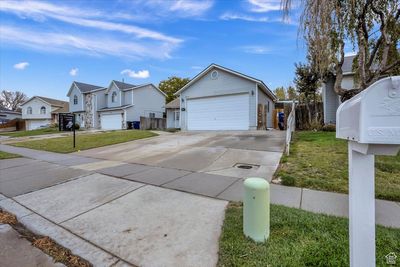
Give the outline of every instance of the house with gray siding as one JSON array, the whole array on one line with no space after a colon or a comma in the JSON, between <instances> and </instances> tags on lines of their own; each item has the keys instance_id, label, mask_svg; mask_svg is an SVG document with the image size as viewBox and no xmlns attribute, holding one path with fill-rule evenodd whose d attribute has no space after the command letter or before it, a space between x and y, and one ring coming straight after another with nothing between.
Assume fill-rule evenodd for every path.
<instances>
[{"instance_id":1,"label":"house with gray siding","mask_svg":"<svg viewBox=\"0 0 400 267\"><path fill-rule=\"evenodd\" d=\"M271 90L260 80L216 64L212 64L197 75L187 84L175 94L179 99L179 121L181 130L252 130L269 128L273 126L273 118L272 118L274 103L277 99ZM167 121L173 121L170 117L173 113L167 113ZM259 124L261 116L266 123Z\"/></svg>"},{"instance_id":2,"label":"house with gray siding","mask_svg":"<svg viewBox=\"0 0 400 267\"><path fill-rule=\"evenodd\" d=\"M322 97L324 112L324 124L336 124L336 112L338 108L341 103L340 98L334 91L334 77L329 77L322 85ZM352 69L353 62L356 56L352 55L353 56L345 56L342 68L343 74L343 79L341 84L342 88L348 90L356 88L358 86L354 82L354 73Z\"/></svg>"},{"instance_id":3,"label":"house with gray siding","mask_svg":"<svg viewBox=\"0 0 400 267\"><path fill-rule=\"evenodd\" d=\"M115 129L126 129L128 121L140 121L140 116L149 117L162 118L164 114L165 94L152 84L136 85L113 80L108 87L104 87L77 82L73 82L68 93L70 108L73 113L75 113L77 123L82 127L89 129L94 128L110 130Z\"/></svg>"}]
</instances>

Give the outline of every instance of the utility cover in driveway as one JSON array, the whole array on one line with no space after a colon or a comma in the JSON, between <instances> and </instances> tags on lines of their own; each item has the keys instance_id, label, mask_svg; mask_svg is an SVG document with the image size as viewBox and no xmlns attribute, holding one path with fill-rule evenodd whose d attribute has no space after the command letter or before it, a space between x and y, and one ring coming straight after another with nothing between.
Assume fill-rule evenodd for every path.
<instances>
[{"instance_id":1,"label":"utility cover in driveway","mask_svg":"<svg viewBox=\"0 0 400 267\"><path fill-rule=\"evenodd\" d=\"M236 95L232 95L212 97L193 99L189 99L187 102L187 116L188 130L249 130L249 94L237 94Z\"/></svg>"}]
</instances>

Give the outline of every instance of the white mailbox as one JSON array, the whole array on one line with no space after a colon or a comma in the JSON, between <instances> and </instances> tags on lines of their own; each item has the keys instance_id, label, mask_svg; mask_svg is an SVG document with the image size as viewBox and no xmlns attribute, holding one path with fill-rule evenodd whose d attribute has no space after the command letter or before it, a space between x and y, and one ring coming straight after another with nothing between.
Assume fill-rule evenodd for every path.
<instances>
[{"instance_id":1,"label":"white mailbox","mask_svg":"<svg viewBox=\"0 0 400 267\"><path fill-rule=\"evenodd\" d=\"M337 111L336 137L348 140L349 166L349 228L350 250L350 266L375 267L375 189L374 185L375 171L374 163L376 155L396 155L400 148L400 76L383 78L356 96L340 105Z\"/></svg>"},{"instance_id":2,"label":"white mailbox","mask_svg":"<svg viewBox=\"0 0 400 267\"><path fill-rule=\"evenodd\" d=\"M355 141L359 143L370 144L400 144L400 76L394 76L380 80L356 96L340 105L337 111L337 133L335 137Z\"/></svg>"}]
</instances>

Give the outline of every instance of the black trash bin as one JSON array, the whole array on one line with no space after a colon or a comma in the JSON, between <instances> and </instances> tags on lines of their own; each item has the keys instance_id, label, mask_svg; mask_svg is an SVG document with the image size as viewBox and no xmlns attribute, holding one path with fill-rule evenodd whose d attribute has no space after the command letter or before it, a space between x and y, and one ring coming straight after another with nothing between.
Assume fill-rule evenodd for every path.
<instances>
[{"instance_id":1,"label":"black trash bin","mask_svg":"<svg viewBox=\"0 0 400 267\"><path fill-rule=\"evenodd\" d=\"M132 121L128 121L127 124L127 129L133 129L133 122Z\"/></svg>"},{"instance_id":2,"label":"black trash bin","mask_svg":"<svg viewBox=\"0 0 400 267\"><path fill-rule=\"evenodd\" d=\"M140 129L140 121L134 121L132 122L133 124L133 129Z\"/></svg>"}]
</instances>

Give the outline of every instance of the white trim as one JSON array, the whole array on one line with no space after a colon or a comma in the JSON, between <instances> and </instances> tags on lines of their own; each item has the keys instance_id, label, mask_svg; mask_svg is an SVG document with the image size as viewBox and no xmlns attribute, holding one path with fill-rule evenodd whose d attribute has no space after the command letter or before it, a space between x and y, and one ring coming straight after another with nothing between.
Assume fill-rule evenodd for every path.
<instances>
[{"instance_id":1,"label":"white trim","mask_svg":"<svg viewBox=\"0 0 400 267\"><path fill-rule=\"evenodd\" d=\"M117 107L112 107L108 108L105 110L97 110L97 112L104 112L118 110L124 110L133 106L135 105L133 104L131 105L126 106L122 107L121 106Z\"/></svg>"},{"instance_id":2,"label":"white trim","mask_svg":"<svg viewBox=\"0 0 400 267\"><path fill-rule=\"evenodd\" d=\"M39 97L41 96L34 96L32 97L26 101L24 103L20 104L20 108L21 107L35 98L36 98L43 102L51 107L57 107L61 108L64 106L57 105L53 105L49 103L41 98ZM56 100L58 101L64 101L62 100ZM53 99L55 100L57 99ZM65 100L64 102L66 102Z\"/></svg>"},{"instance_id":3,"label":"white trim","mask_svg":"<svg viewBox=\"0 0 400 267\"><path fill-rule=\"evenodd\" d=\"M235 92L225 93L217 94L207 95L190 97L186 97L186 100L196 99L205 98L209 98L223 96L235 95L242 94L251 94L251 92L247 91L241 91L239 92Z\"/></svg>"},{"instance_id":4,"label":"white trim","mask_svg":"<svg viewBox=\"0 0 400 267\"><path fill-rule=\"evenodd\" d=\"M265 90L268 95L269 93L271 98L272 96L273 101L277 101L277 98L274 94L262 81L233 70L217 65L213 63L194 77L193 79L182 88L173 95L178 95L189 87L195 82L205 75L207 72L213 68L216 68L225 71L229 73L254 82L261 85Z\"/></svg>"}]
</instances>

